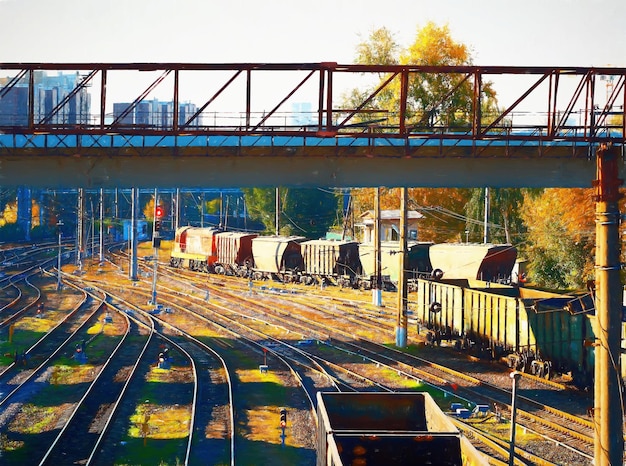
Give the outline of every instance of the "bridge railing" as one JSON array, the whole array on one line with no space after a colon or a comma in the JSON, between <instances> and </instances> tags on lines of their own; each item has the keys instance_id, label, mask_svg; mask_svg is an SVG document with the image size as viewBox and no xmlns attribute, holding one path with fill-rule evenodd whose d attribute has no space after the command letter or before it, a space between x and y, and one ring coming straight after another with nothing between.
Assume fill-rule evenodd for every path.
<instances>
[{"instance_id":1,"label":"bridge railing","mask_svg":"<svg viewBox=\"0 0 626 466\"><path fill-rule=\"evenodd\" d=\"M515 141L566 141L572 143L625 143L625 68L429 66L342 65L333 63L286 64L90 64L0 63L0 132L6 135L94 135L233 136L262 135L313 138L333 138L344 137L393 140L428 139L468 141L488 141L496 139ZM429 99L418 100L411 85L429 94ZM496 90L497 105L492 101L487 109L487 91ZM458 104L459 92L471 97L462 105ZM448 83L435 92L434 81ZM379 97L395 93L393 99Z\"/></svg>"}]
</instances>

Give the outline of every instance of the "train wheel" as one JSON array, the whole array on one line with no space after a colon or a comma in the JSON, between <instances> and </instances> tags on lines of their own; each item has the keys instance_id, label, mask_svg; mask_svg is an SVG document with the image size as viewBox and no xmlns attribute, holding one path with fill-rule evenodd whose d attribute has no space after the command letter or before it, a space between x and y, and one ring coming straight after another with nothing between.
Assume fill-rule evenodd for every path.
<instances>
[{"instance_id":1,"label":"train wheel","mask_svg":"<svg viewBox=\"0 0 626 466\"><path fill-rule=\"evenodd\" d=\"M441 280L442 276L443 278L444 272L440 269L434 269L431 274L431 278L437 281Z\"/></svg>"},{"instance_id":2,"label":"train wheel","mask_svg":"<svg viewBox=\"0 0 626 466\"><path fill-rule=\"evenodd\" d=\"M550 379L552 375L551 370L551 364L549 361L545 361L543 365L543 377L548 380Z\"/></svg>"}]
</instances>

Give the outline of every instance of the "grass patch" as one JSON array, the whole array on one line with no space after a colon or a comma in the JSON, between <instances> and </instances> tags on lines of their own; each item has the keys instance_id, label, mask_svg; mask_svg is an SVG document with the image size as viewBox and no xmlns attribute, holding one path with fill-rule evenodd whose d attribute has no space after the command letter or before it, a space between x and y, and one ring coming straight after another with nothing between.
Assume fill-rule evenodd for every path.
<instances>
[{"instance_id":1,"label":"grass patch","mask_svg":"<svg viewBox=\"0 0 626 466\"><path fill-rule=\"evenodd\" d=\"M275 444L281 444L281 429L279 425L279 406L260 406L260 407L246 411L247 419L246 427L248 432L245 436L248 440L264 442ZM299 447L294 440L293 436L286 435L285 441L285 445ZM289 430L288 426L285 433Z\"/></svg>"},{"instance_id":2,"label":"grass patch","mask_svg":"<svg viewBox=\"0 0 626 466\"><path fill-rule=\"evenodd\" d=\"M86 364L79 365L67 365L66 364L54 366L49 380L51 385L70 385L82 383L87 383L93 381L99 369L95 366Z\"/></svg>"},{"instance_id":3,"label":"grass patch","mask_svg":"<svg viewBox=\"0 0 626 466\"><path fill-rule=\"evenodd\" d=\"M4 453L7 452L11 452L15 451L24 447L25 443L24 441L13 440L9 438L8 434L2 433L0 436L0 451Z\"/></svg>"},{"instance_id":4,"label":"grass patch","mask_svg":"<svg viewBox=\"0 0 626 466\"><path fill-rule=\"evenodd\" d=\"M270 371L266 373L262 373L257 369L255 370L247 369L245 370L237 370L236 373L239 380L243 383L252 383L257 382L282 384L282 380L275 374Z\"/></svg>"},{"instance_id":5,"label":"grass patch","mask_svg":"<svg viewBox=\"0 0 626 466\"><path fill-rule=\"evenodd\" d=\"M115 459L111 464L118 466L153 465L158 466L183 465L185 452L181 445L181 440L164 440L136 438L128 438L117 447Z\"/></svg>"},{"instance_id":6,"label":"grass patch","mask_svg":"<svg viewBox=\"0 0 626 466\"><path fill-rule=\"evenodd\" d=\"M156 367L152 367L146 377L146 382L157 383L166 383L170 382L185 383L193 383L193 375L189 367L172 366L170 369L163 369Z\"/></svg>"},{"instance_id":7,"label":"grass patch","mask_svg":"<svg viewBox=\"0 0 626 466\"><path fill-rule=\"evenodd\" d=\"M9 342L9 336L7 332L2 332L2 337L3 341L0 342L0 365L8 365L14 362L15 358L15 352L21 353L30 347L45 335L45 332L41 331L34 331L29 329L15 328Z\"/></svg>"},{"instance_id":8,"label":"grass patch","mask_svg":"<svg viewBox=\"0 0 626 466\"><path fill-rule=\"evenodd\" d=\"M189 408L185 406L166 406L147 403L138 406L135 412L130 418L131 424L128 433L128 437L137 438L166 439L177 439L186 438L189 433L189 426L191 413Z\"/></svg>"},{"instance_id":9,"label":"grass patch","mask_svg":"<svg viewBox=\"0 0 626 466\"><path fill-rule=\"evenodd\" d=\"M24 404L22 409L12 420L9 426L9 430L15 432L23 434L38 434L56 429L58 419L65 410L70 408L73 405L65 404L58 406L39 406L32 404Z\"/></svg>"},{"instance_id":10,"label":"grass patch","mask_svg":"<svg viewBox=\"0 0 626 466\"><path fill-rule=\"evenodd\" d=\"M397 372L391 369L383 369L383 373L385 377L389 379L392 383L402 388L414 390L413 389L423 388L423 384L412 378L408 378L404 375Z\"/></svg>"},{"instance_id":11,"label":"grass patch","mask_svg":"<svg viewBox=\"0 0 626 466\"><path fill-rule=\"evenodd\" d=\"M511 425L508 420L500 421L493 415L482 418L471 418L464 421L469 425L485 433L487 433L495 437L506 440L510 439L510 431ZM516 443L522 446L531 441L541 440L540 436L527 430L521 426L517 425L516 428Z\"/></svg>"},{"instance_id":12,"label":"grass patch","mask_svg":"<svg viewBox=\"0 0 626 466\"><path fill-rule=\"evenodd\" d=\"M114 320L113 324L105 322L106 313L102 313L99 317L97 322L88 328L87 333L88 335L92 335L101 334L108 336L119 336L125 334L125 325L116 325Z\"/></svg>"},{"instance_id":13,"label":"grass patch","mask_svg":"<svg viewBox=\"0 0 626 466\"><path fill-rule=\"evenodd\" d=\"M191 319L183 312L177 312L175 311L167 315L166 320L171 324L188 332L196 337L207 337L211 338L215 337L219 337L219 333L201 320Z\"/></svg>"}]
</instances>

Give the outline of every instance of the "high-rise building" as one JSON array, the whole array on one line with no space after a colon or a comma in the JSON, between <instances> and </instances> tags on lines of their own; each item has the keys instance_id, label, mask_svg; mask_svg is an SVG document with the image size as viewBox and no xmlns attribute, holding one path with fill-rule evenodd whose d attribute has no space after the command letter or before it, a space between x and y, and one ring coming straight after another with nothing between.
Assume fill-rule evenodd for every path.
<instances>
[{"instance_id":1,"label":"high-rise building","mask_svg":"<svg viewBox=\"0 0 626 466\"><path fill-rule=\"evenodd\" d=\"M49 76L43 71L35 71L33 77L33 124L79 125L84 124L89 124L91 98L86 87L75 90L82 78L79 73L71 74L60 74L56 76ZM0 126L24 126L28 124L28 111L29 95L28 78L26 76L6 90L0 101ZM11 78L0 78L0 88L8 86Z\"/></svg>"},{"instance_id":2,"label":"high-rise building","mask_svg":"<svg viewBox=\"0 0 626 466\"><path fill-rule=\"evenodd\" d=\"M113 121L120 125L133 125L139 127L145 127L155 129L170 129L173 127L174 115L174 107L173 102L163 102L156 99L151 100L146 100L136 103L130 111L131 103L113 103ZM195 104L188 102L179 104L179 113L178 118L179 126L187 123L190 118L196 113L197 109ZM187 127L195 128L201 126L201 115L188 123Z\"/></svg>"}]
</instances>

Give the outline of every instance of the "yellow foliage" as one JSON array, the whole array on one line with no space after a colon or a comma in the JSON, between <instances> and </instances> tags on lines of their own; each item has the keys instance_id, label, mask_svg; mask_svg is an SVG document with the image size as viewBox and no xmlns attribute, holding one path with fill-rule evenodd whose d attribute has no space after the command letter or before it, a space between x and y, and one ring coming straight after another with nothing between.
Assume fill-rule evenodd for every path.
<instances>
[{"instance_id":1,"label":"yellow foliage","mask_svg":"<svg viewBox=\"0 0 626 466\"><path fill-rule=\"evenodd\" d=\"M130 419L132 423L128 433L129 436L139 438L145 437L155 439L163 439L186 438L189 433L190 411L189 407L176 405L172 406L155 405L146 403L139 406Z\"/></svg>"},{"instance_id":2,"label":"yellow foliage","mask_svg":"<svg viewBox=\"0 0 626 466\"><path fill-rule=\"evenodd\" d=\"M6 204L4 209L3 216L5 223L16 223L17 221L17 202L12 202Z\"/></svg>"},{"instance_id":3,"label":"yellow foliage","mask_svg":"<svg viewBox=\"0 0 626 466\"><path fill-rule=\"evenodd\" d=\"M270 371L266 373L262 373L257 368L252 370L237 370L237 376L242 383L269 382L271 383L282 384L281 379L275 374Z\"/></svg>"},{"instance_id":4,"label":"yellow foliage","mask_svg":"<svg viewBox=\"0 0 626 466\"><path fill-rule=\"evenodd\" d=\"M403 64L413 64L437 66L444 65L458 65L471 64L471 59L468 47L461 43L456 42L452 39L448 25L440 27L431 21L426 24L422 29L418 28L416 38L413 44L408 48L407 53L403 54L400 61Z\"/></svg>"},{"instance_id":5,"label":"yellow foliage","mask_svg":"<svg viewBox=\"0 0 626 466\"><path fill-rule=\"evenodd\" d=\"M459 240L461 232L465 231L465 222L460 218L456 219L438 214L437 209L441 208L455 212L463 212L470 195L470 190L466 189L444 188L409 188L408 209L417 210L424 214L425 218L419 221L419 241L427 241L444 242L450 240ZM355 217L366 211L374 208L374 188L352 189ZM399 209L400 201L399 188L381 188L381 210L387 210Z\"/></svg>"}]
</instances>

